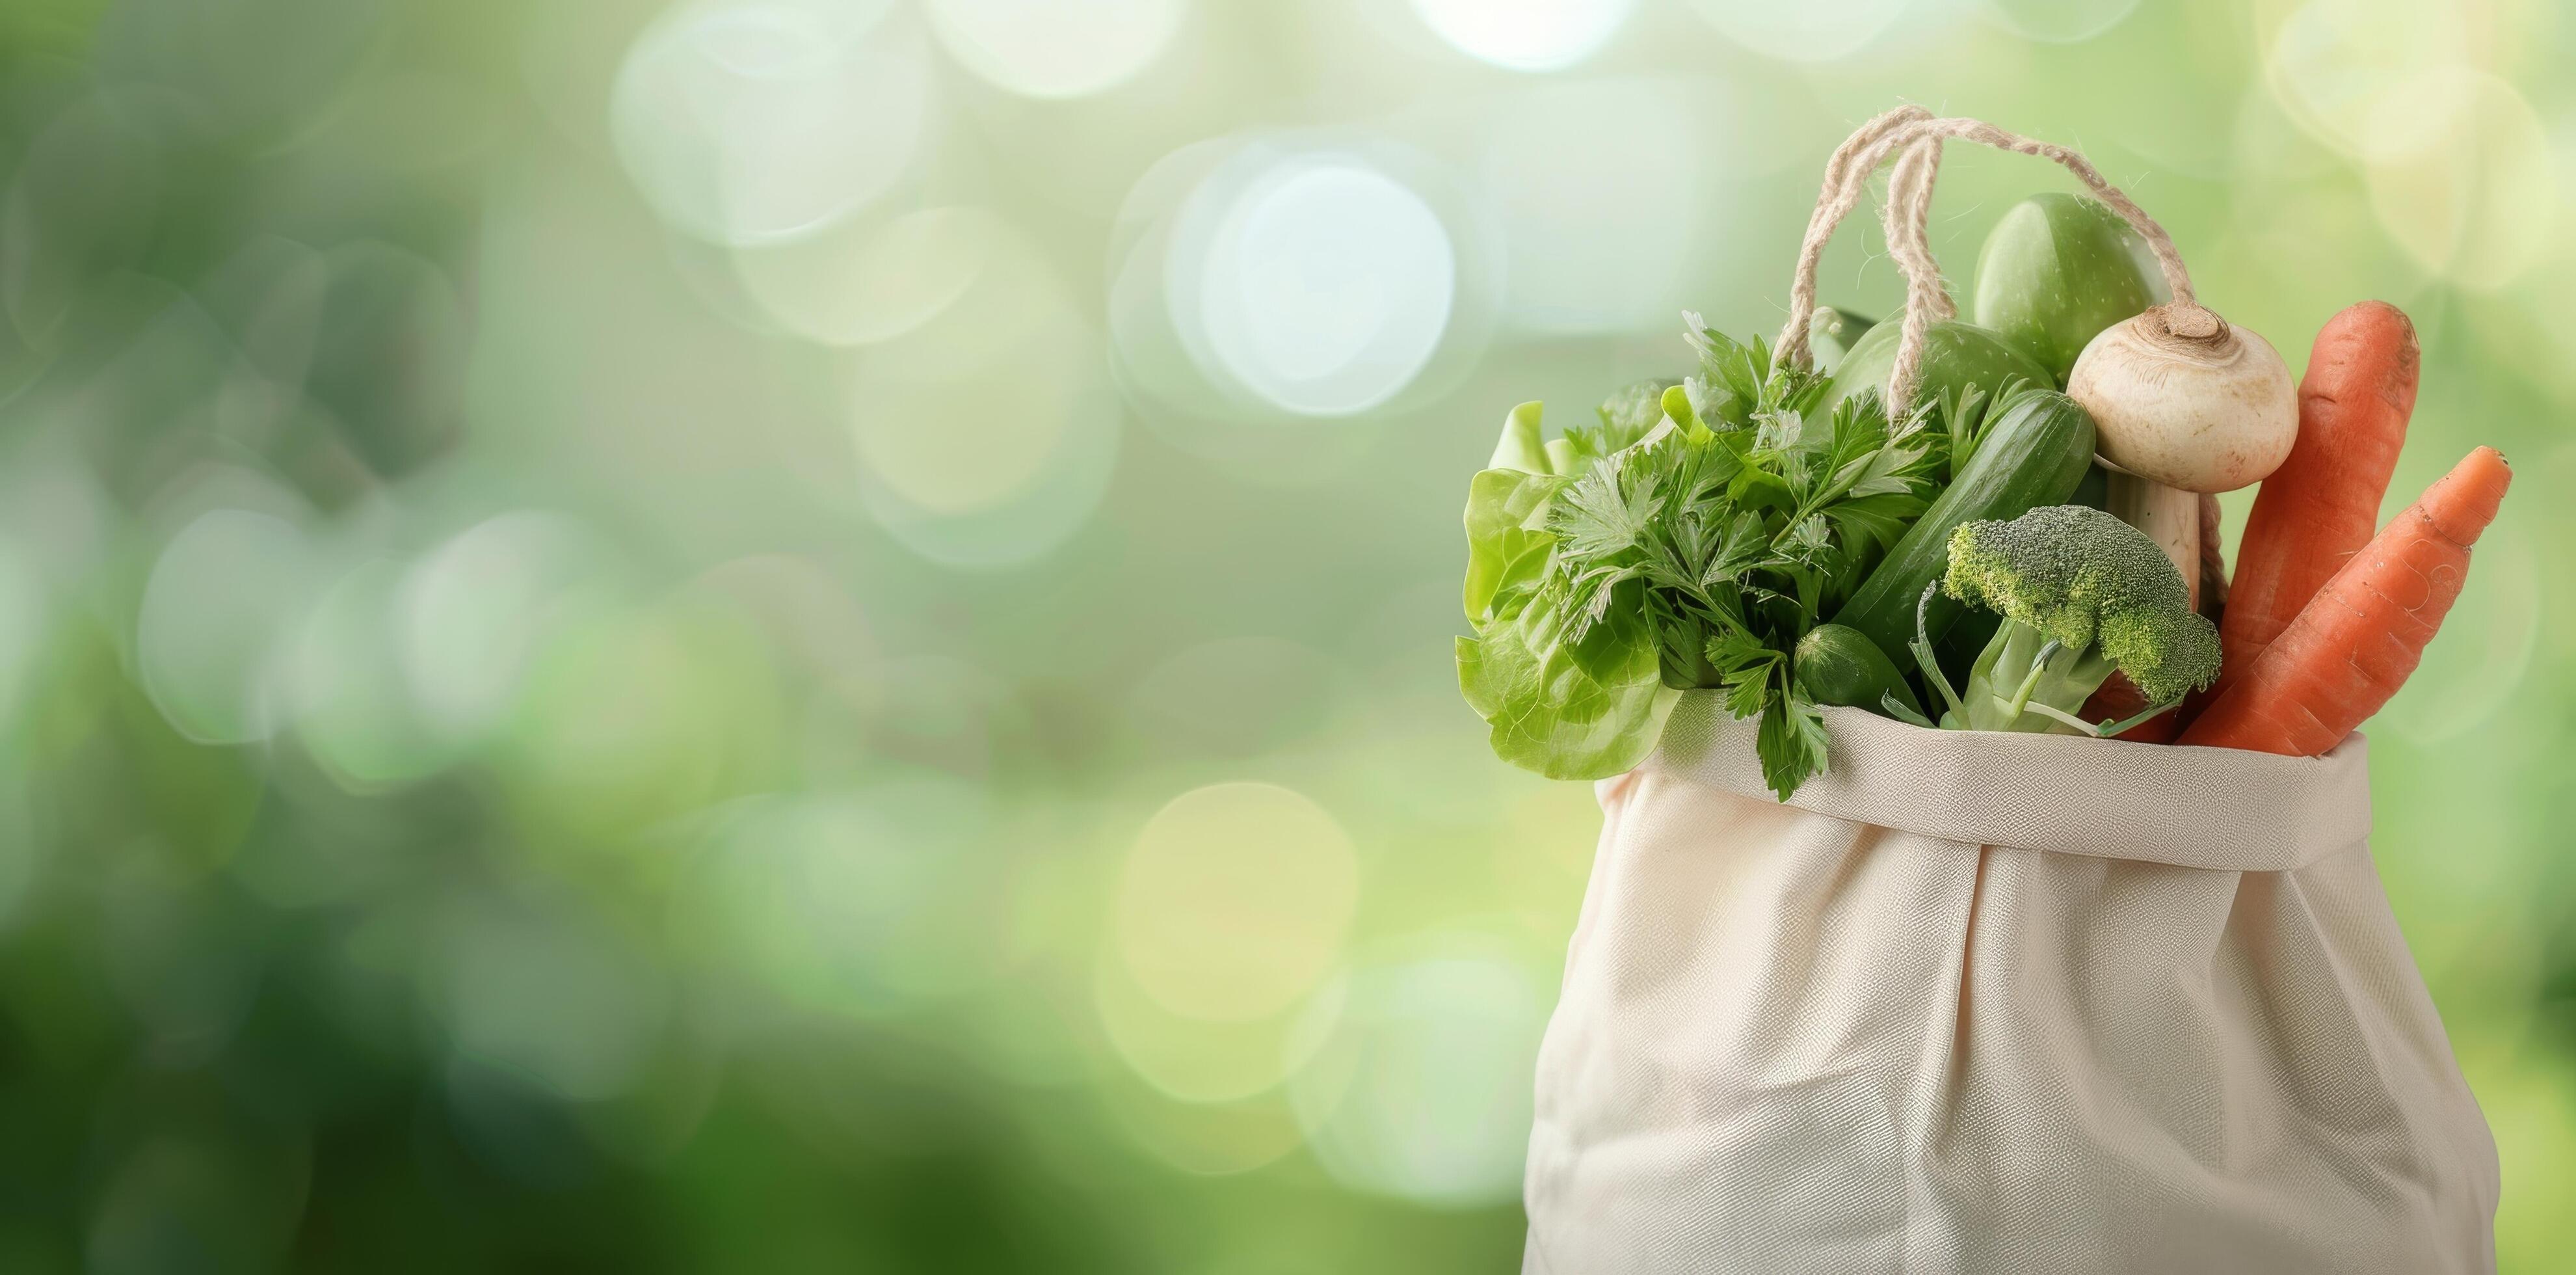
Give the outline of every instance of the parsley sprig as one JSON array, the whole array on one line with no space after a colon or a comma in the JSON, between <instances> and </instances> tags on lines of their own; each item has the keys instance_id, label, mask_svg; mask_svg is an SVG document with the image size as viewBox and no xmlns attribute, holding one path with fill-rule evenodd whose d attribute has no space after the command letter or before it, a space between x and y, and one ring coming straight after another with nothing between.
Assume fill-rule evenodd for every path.
<instances>
[{"instance_id":1,"label":"parsley sprig","mask_svg":"<svg viewBox=\"0 0 2576 1275\"><path fill-rule=\"evenodd\" d=\"M1826 377L1774 362L1763 341L1737 342L1688 315L1688 338L1699 356L1698 372L1661 397L1662 419L1639 435L1637 406L1615 398L1581 448L1593 458L1550 502L1545 523L1555 542L1532 609L1559 627L1546 637L1577 646L1600 625L1642 623L1653 638L1666 686L1718 688L1735 717L1762 717L1757 743L1767 783L1784 799L1828 761L1820 714L1792 678L1791 654L1806 632L1834 612L1929 503L1949 468L1952 441L1929 403L1891 423L1875 389L1852 394L1819 419Z\"/></svg>"}]
</instances>

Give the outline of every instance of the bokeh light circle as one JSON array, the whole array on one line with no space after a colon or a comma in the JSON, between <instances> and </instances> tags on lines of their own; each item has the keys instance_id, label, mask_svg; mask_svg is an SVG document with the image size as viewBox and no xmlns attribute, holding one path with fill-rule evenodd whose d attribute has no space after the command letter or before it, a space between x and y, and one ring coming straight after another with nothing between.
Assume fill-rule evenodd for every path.
<instances>
[{"instance_id":1,"label":"bokeh light circle","mask_svg":"<svg viewBox=\"0 0 2576 1275\"><path fill-rule=\"evenodd\" d=\"M1326 154L1285 158L1238 193L1217 224L1196 269L1174 272L1175 304L1198 320L1185 326L1227 375L1261 399L1299 415L1341 416L1374 408L1405 388L1429 363L1447 329L1457 286L1458 257L1438 214L1414 190L1354 156Z\"/></svg>"},{"instance_id":2,"label":"bokeh light circle","mask_svg":"<svg viewBox=\"0 0 2576 1275\"><path fill-rule=\"evenodd\" d=\"M1356 1189L1438 1207L1476 1207L1506 1203L1518 1197L1533 1101L1530 1079L1551 999L1532 970L1487 942L1434 943L1448 950L1363 965L1315 1003L1331 1011L1310 1027L1321 1043L1290 1080L1289 1096L1317 1159L1336 1180Z\"/></svg>"},{"instance_id":3,"label":"bokeh light circle","mask_svg":"<svg viewBox=\"0 0 2576 1275\"><path fill-rule=\"evenodd\" d=\"M884 223L854 224L787 244L738 250L732 260L745 292L781 328L819 344L856 347L891 340L930 322L968 293L996 254L1013 251L1017 246L1000 242L1010 233L989 211L968 207L936 207L911 211Z\"/></svg>"},{"instance_id":4,"label":"bokeh light circle","mask_svg":"<svg viewBox=\"0 0 2576 1275\"><path fill-rule=\"evenodd\" d=\"M859 375L855 393L861 404L856 433L860 460L891 494L933 517L974 514L995 508L1029 489L1040 476L1080 404L1073 398L1057 398L1024 405L974 394L975 386L962 379L918 379L892 360L868 364ZM1036 379L1071 372L1072 357L1050 357L1051 351L1032 351L1031 365L1022 369Z\"/></svg>"},{"instance_id":5,"label":"bokeh light circle","mask_svg":"<svg viewBox=\"0 0 2576 1275\"><path fill-rule=\"evenodd\" d=\"M828 6L784 0L727 0L679 7L646 29L629 51L612 93L612 129L619 154L635 183L666 220L689 234L724 244L758 244L791 239L832 225L883 194L915 163L931 124L933 85L917 44L880 28L855 31Z\"/></svg>"},{"instance_id":6,"label":"bokeh light circle","mask_svg":"<svg viewBox=\"0 0 2576 1275\"><path fill-rule=\"evenodd\" d=\"M1074 324L1062 341L1007 369L997 364L982 379L964 375L929 385L900 375L862 376L857 383L861 447L860 495L870 514L896 541L923 558L952 567L985 571L1009 567L1044 556L1073 536L1097 509L1115 469L1123 417L1096 337ZM1054 375L1054 380L1021 385L1037 391L1017 405L990 397L999 376Z\"/></svg>"},{"instance_id":7,"label":"bokeh light circle","mask_svg":"<svg viewBox=\"0 0 2576 1275\"><path fill-rule=\"evenodd\" d=\"M2268 35L2264 68L2273 96L2303 131L2347 155L2368 156L2388 147L2409 151L2421 135L2411 120L2388 115L2382 108L2390 93L2414 83L2423 74L2464 68L2470 49L2468 17L2461 6L2405 0L2308 0L2279 20ZM2393 136L2376 130L2394 127Z\"/></svg>"},{"instance_id":8,"label":"bokeh light circle","mask_svg":"<svg viewBox=\"0 0 2576 1275\"><path fill-rule=\"evenodd\" d=\"M1333 1013L1329 1003L1309 1006L1300 1014L1295 1001L1272 1015L1238 1021L1219 1021L1175 1011L1157 1002L1138 982L1119 952L1110 951L1097 964L1092 1000L1100 1028L1119 1058L1137 1076L1163 1095L1183 1103L1204 1104L1236 1102L1276 1088L1320 1041L1306 1021Z\"/></svg>"},{"instance_id":9,"label":"bokeh light circle","mask_svg":"<svg viewBox=\"0 0 2576 1275\"><path fill-rule=\"evenodd\" d=\"M1133 79L1167 50L1188 15L1187 0L925 0L924 9L932 30L948 53L973 74L1009 92L1040 99L1074 98L1100 93Z\"/></svg>"},{"instance_id":10,"label":"bokeh light circle","mask_svg":"<svg viewBox=\"0 0 2576 1275\"><path fill-rule=\"evenodd\" d=\"M1337 961L1359 897L1358 860L1349 836L1327 811L1294 790L1264 783L1234 782L1199 788L1173 799L1146 824L1125 862L1114 905L1117 950L1138 987L1158 1005L1185 1018L1239 1023L1279 1013L1308 991Z\"/></svg>"},{"instance_id":11,"label":"bokeh light circle","mask_svg":"<svg viewBox=\"0 0 2576 1275\"><path fill-rule=\"evenodd\" d=\"M958 292L900 332L865 346L852 362L847 398L863 502L882 527L914 553L948 565L984 569L1013 565L1047 553L1073 534L1096 509L1115 464L1123 418L1102 339L1033 242L990 213L959 211L965 229L946 232L974 237L979 260ZM934 300L951 285L930 288Z\"/></svg>"},{"instance_id":12,"label":"bokeh light circle","mask_svg":"<svg viewBox=\"0 0 2576 1275\"><path fill-rule=\"evenodd\" d=\"M2138 9L2140 0L1982 0L1988 13L2008 29L2027 39L2044 43L2068 44L2084 42L2104 34L2119 25Z\"/></svg>"},{"instance_id":13,"label":"bokeh light circle","mask_svg":"<svg viewBox=\"0 0 2576 1275\"><path fill-rule=\"evenodd\" d=\"M462 531L424 555L407 573L394 603L393 642L412 696L429 727L445 739L465 743L482 737L500 723L516 702L531 658L547 624L565 611L585 575L599 570L583 528L560 514L522 510L493 517Z\"/></svg>"},{"instance_id":14,"label":"bokeh light circle","mask_svg":"<svg viewBox=\"0 0 2576 1275\"><path fill-rule=\"evenodd\" d=\"M2426 72L2380 96L2372 111L2371 135L2384 139L2365 161L2372 209L2390 236L2426 269L2471 287L2491 290L2509 283L2543 256L2562 217L2550 139L2534 109L2510 83L2488 73L2451 69Z\"/></svg>"},{"instance_id":15,"label":"bokeh light circle","mask_svg":"<svg viewBox=\"0 0 2576 1275\"><path fill-rule=\"evenodd\" d=\"M319 598L287 649L281 680L296 715L298 737L320 767L345 787L357 791L377 790L415 779L440 767L454 753L419 714L395 640L396 596L403 578L402 563L374 558L346 575Z\"/></svg>"},{"instance_id":16,"label":"bokeh light circle","mask_svg":"<svg viewBox=\"0 0 2576 1275\"><path fill-rule=\"evenodd\" d=\"M1474 189L1429 155L1386 139L1340 131L1228 135L1166 154L1130 186L1110 235L1107 310L1118 389L1138 407L1137 420L1173 445L1260 486L1300 487L1339 477L1380 442L1387 415L1426 404L1464 384L1493 333L1507 273L1502 235Z\"/></svg>"},{"instance_id":17,"label":"bokeh light circle","mask_svg":"<svg viewBox=\"0 0 2576 1275\"><path fill-rule=\"evenodd\" d=\"M1545 72L1572 66L1594 55L1619 31L1634 10L1636 0L1411 0L1414 11L1431 30L1460 51L1487 63L1516 71Z\"/></svg>"},{"instance_id":18,"label":"bokeh light circle","mask_svg":"<svg viewBox=\"0 0 2576 1275\"><path fill-rule=\"evenodd\" d=\"M1909 0L1804 0L1786 4L1773 0L1692 0L1701 16L1730 40L1767 57L1795 63L1819 63L1839 60L1862 50L1892 25L1909 6Z\"/></svg>"},{"instance_id":19,"label":"bokeh light circle","mask_svg":"<svg viewBox=\"0 0 2576 1275\"><path fill-rule=\"evenodd\" d=\"M747 740L773 730L779 705L767 655L748 626L711 608L664 605L586 612L567 623L549 626L529 661L525 687L514 707L499 777L509 787L522 820L579 841L613 846L665 822L695 815L715 792Z\"/></svg>"},{"instance_id":20,"label":"bokeh light circle","mask_svg":"<svg viewBox=\"0 0 2576 1275\"><path fill-rule=\"evenodd\" d=\"M313 592L314 555L297 526L271 514L218 508L199 516L170 540L146 581L137 619L135 657L143 687L172 726L184 736L203 743L236 744L266 739L276 726L271 684L281 641L299 619Z\"/></svg>"}]
</instances>

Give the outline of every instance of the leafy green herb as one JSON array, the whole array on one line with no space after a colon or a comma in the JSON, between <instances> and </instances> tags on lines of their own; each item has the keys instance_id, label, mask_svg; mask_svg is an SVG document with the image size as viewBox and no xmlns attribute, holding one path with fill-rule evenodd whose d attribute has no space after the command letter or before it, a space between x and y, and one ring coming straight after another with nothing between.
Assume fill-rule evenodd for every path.
<instances>
[{"instance_id":1,"label":"leafy green herb","mask_svg":"<svg viewBox=\"0 0 2576 1275\"><path fill-rule=\"evenodd\" d=\"M1804 633L1834 612L1928 503L1947 473L1952 438L1930 427L1930 406L1890 423L1875 389L1851 396L1821 413L1827 378L1775 362L1762 341L1736 342L1687 315L1687 337L1699 359L1695 374L1660 394L1656 421L1644 421L1649 386L1630 387L1602 406L1600 427L1571 431L1547 452L1579 463L1545 475L1546 491L1480 474L1471 494L1469 608L1480 635L1461 643L1462 690L1494 727L1497 752L1541 772L1587 777L1618 772L1642 758L1670 705L1639 693L1646 656L1662 689L1714 687L1737 718L1761 717L1758 743L1767 783L1784 798L1827 763L1820 714L1791 678L1791 655ZM1543 537L1545 562L1529 557Z\"/></svg>"},{"instance_id":2,"label":"leafy green herb","mask_svg":"<svg viewBox=\"0 0 2576 1275\"><path fill-rule=\"evenodd\" d=\"M1664 420L1662 401L1665 391L1677 383L1667 380L1646 380L1628 384L1597 407L1597 426L1568 426L1563 433L1579 459L1598 459L1630 447Z\"/></svg>"},{"instance_id":3,"label":"leafy green herb","mask_svg":"<svg viewBox=\"0 0 2576 1275\"><path fill-rule=\"evenodd\" d=\"M1767 783L1785 802L1807 778L1828 768L1827 739L1817 707L1792 689L1767 703L1757 734L1757 750Z\"/></svg>"}]
</instances>

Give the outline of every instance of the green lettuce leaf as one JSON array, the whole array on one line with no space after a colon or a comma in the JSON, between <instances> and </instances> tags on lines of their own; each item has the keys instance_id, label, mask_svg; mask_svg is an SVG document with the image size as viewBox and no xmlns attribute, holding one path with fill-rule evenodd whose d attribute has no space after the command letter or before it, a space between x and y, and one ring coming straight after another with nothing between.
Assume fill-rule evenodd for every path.
<instances>
[{"instance_id":1,"label":"green lettuce leaf","mask_svg":"<svg viewBox=\"0 0 2576 1275\"><path fill-rule=\"evenodd\" d=\"M1597 779L1633 769L1652 750L1680 693L1663 685L1656 643L1644 625L1619 619L1595 625L1579 646L1538 636L1561 629L1540 608L1534 613L1484 626L1478 638L1457 638L1456 657L1462 695L1491 728L1490 743L1498 757L1553 779Z\"/></svg>"},{"instance_id":2,"label":"green lettuce leaf","mask_svg":"<svg viewBox=\"0 0 2576 1275\"><path fill-rule=\"evenodd\" d=\"M1487 469L1515 470L1542 475L1552 472L1552 466L1541 440L1542 403L1535 401L1518 404L1508 413L1503 431Z\"/></svg>"},{"instance_id":3,"label":"green lettuce leaf","mask_svg":"<svg viewBox=\"0 0 2576 1275\"><path fill-rule=\"evenodd\" d=\"M1510 468L1481 470L1472 480L1464 519L1470 549L1462 601L1468 619L1478 624L1517 615L1543 574L1555 536L1545 529L1546 503L1566 482L1562 478Z\"/></svg>"}]
</instances>

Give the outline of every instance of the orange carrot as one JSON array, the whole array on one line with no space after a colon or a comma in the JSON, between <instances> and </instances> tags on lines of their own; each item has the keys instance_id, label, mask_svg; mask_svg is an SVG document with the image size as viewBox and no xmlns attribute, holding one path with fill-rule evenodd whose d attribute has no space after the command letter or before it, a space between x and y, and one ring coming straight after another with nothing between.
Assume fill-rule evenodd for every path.
<instances>
[{"instance_id":1,"label":"orange carrot","mask_svg":"<svg viewBox=\"0 0 2576 1275\"><path fill-rule=\"evenodd\" d=\"M2482 446L2471 453L2319 589L2295 619L2183 735L2180 742L2314 757L2328 751L2390 699L2414 668L2466 580L2471 546L2494 517L2512 475L2500 452Z\"/></svg>"},{"instance_id":2,"label":"orange carrot","mask_svg":"<svg viewBox=\"0 0 2576 1275\"><path fill-rule=\"evenodd\" d=\"M2281 466L2262 483L2246 524L2221 626L2223 660L2220 682L2197 704L2213 703L2294 620L2322 586L2371 540L2416 397L2420 354L2414 329L2404 312L2384 302L2366 300L2335 315L2317 335L2299 392L2300 424L2295 446Z\"/></svg>"}]
</instances>

